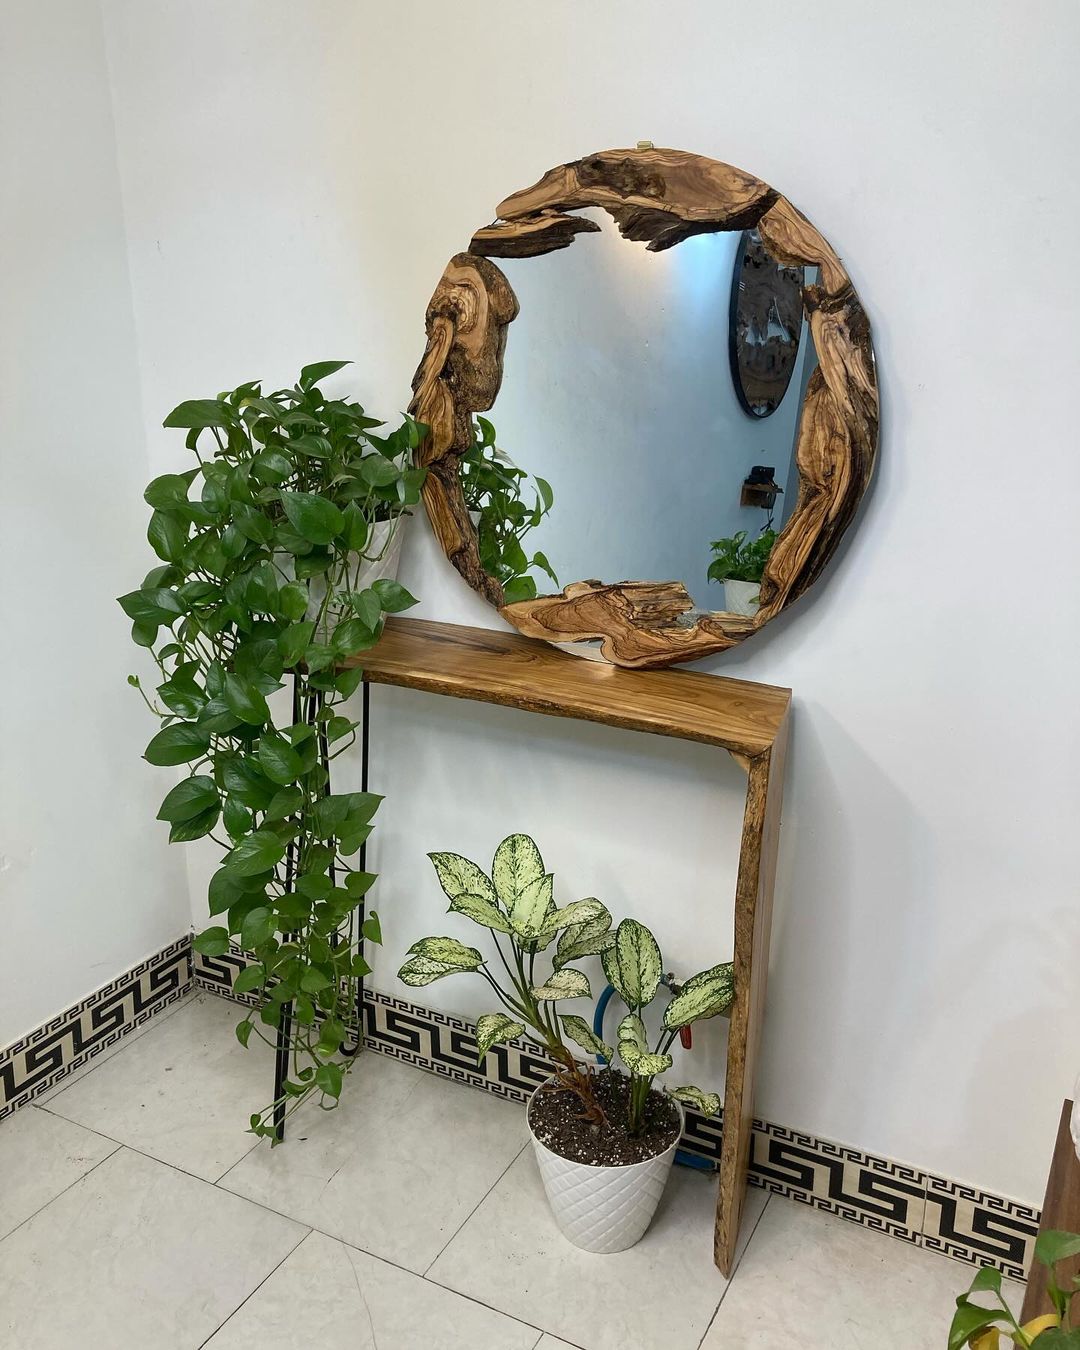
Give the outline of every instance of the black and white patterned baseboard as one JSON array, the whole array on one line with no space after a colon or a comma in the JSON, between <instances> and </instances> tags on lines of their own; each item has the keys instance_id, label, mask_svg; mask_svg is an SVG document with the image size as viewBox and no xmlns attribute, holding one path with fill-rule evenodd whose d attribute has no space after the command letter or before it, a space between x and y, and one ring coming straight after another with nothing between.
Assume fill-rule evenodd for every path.
<instances>
[{"instance_id":1,"label":"black and white patterned baseboard","mask_svg":"<svg viewBox=\"0 0 1080 1350\"><path fill-rule=\"evenodd\" d=\"M0 1050L0 1120L31 1100L184 995L192 988L191 937L186 935L90 995L17 1042Z\"/></svg>"},{"instance_id":2,"label":"black and white patterned baseboard","mask_svg":"<svg viewBox=\"0 0 1080 1350\"><path fill-rule=\"evenodd\" d=\"M1039 1220L1038 1209L899 1163L758 1119L753 1130L750 1183L880 1232L972 1264L991 1265L1021 1280L1030 1263ZM247 959L238 948L221 957L193 956L190 936L185 936L0 1052L0 1119L27 1103L195 987L251 1005L254 995L233 996L231 983ZM369 990L364 1005L366 1047L444 1077L480 1088L506 1099L524 1102L550 1072L550 1062L525 1041L492 1048L481 1067L476 1064L475 1027L468 1021ZM719 1162L723 1119L708 1119L688 1108L683 1148L713 1163Z\"/></svg>"},{"instance_id":3,"label":"black and white patterned baseboard","mask_svg":"<svg viewBox=\"0 0 1080 1350\"><path fill-rule=\"evenodd\" d=\"M874 1230L975 1265L993 1265L1015 1279L1023 1279L1031 1260L1040 1215L1037 1209L930 1174L916 1168L761 1120L755 1120L750 1165L750 1183ZM550 1072L550 1063L524 1041L493 1048L478 1068L474 1026L465 1020L369 990L364 1001L366 1048L388 1055L444 1077L523 1103ZM195 985L231 997L233 975L246 964L244 954L237 949L219 958L194 957ZM709 1119L688 1108L682 1148L714 1163L719 1163L723 1119Z\"/></svg>"}]
</instances>

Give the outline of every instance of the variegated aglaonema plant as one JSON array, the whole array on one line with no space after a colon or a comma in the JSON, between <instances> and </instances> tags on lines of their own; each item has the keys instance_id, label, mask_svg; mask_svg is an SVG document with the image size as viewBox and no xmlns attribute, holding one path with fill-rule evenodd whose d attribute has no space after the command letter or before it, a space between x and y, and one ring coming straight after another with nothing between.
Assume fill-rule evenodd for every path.
<instances>
[{"instance_id":1,"label":"variegated aglaonema plant","mask_svg":"<svg viewBox=\"0 0 1080 1350\"><path fill-rule=\"evenodd\" d=\"M600 956L607 977L629 1009L619 1028L619 1055L631 1078L629 1131L636 1134L643 1128L645 1103L654 1078L673 1064L667 1051L681 1026L726 1012L733 997L733 967L729 964L715 967L688 980L669 1001L657 1047L650 1052L641 1012L656 997L661 980L661 955L654 938L643 925L625 919L614 932L611 915L601 901L591 897L557 908L553 896L553 876L547 872L535 841L519 833L504 839L496 851L490 877L475 863L453 852L429 854L452 912L461 913L490 931L502 969L495 975L482 952L452 937L429 937L414 944L398 975L406 985L421 986L455 973L476 973L486 980L506 1011L482 1015L477 1022L478 1061L494 1046L524 1035L555 1059L557 1083L578 1095L588 1121L606 1120L596 1096L593 1063L582 1062L567 1045L568 1040L610 1067L615 1053L580 1015L557 1012L554 1005L564 1000L592 997L589 977L570 963L591 956ZM719 1098L687 1085L671 1094L711 1115L719 1110ZM550 974L537 973L537 958L554 944Z\"/></svg>"},{"instance_id":2,"label":"variegated aglaonema plant","mask_svg":"<svg viewBox=\"0 0 1080 1350\"><path fill-rule=\"evenodd\" d=\"M663 1013L661 1029L651 1050L642 1011L655 1000L663 983L661 950L648 928L633 919L624 919L618 926L614 942L600 954L605 976L629 1010L617 1027L618 1055L630 1076L631 1086L628 1113L629 1134L640 1134L645 1122L645 1106L655 1078L672 1067L671 1046L683 1027L729 1012L734 995L734 968L732 962L714 966L677 985L668 979L666 986L672 994ZM720 1097L689 1085L670 1090L672 1096L710 1116L719 1113ZM611 1047L604 1045L597 1052L610 1064L615 1055Z\"/></svg>"},{"instance_id":3,"label":"variegated aglaonema plant","mask_svg":"<svg viewBox=\"0 0 1080 1350\"><path fill-rule=\"evenodd\" d=\"M595 1056L605 1048L581 1016L557 1013L554 1005L564 1000L592 997L588 976L570 962L603 952L615 942L610 912L597 898L587 898L556 908L553 897L553 876L546 872L537 844L525 834L514 834L503 840L496 850L490 876L471 860L450 852L429 853L451 911L462 914L490 931L503 970L496 978L482 952L452 937L428 937L414 944L398 974L404 983L415 988L456 973L477 973L487 981L506 1011L482 1015L477 1022L478 1060L482 1061L491 1046L525 1035L556 1060L556 1080L580 1099L587 1119L599 1122L605 1117L595 1095L593 1066L577 1059L567 1045L564 1036ZM537 974L537 958L556 941L548 975Z\"/></svg>"}]
</instances>

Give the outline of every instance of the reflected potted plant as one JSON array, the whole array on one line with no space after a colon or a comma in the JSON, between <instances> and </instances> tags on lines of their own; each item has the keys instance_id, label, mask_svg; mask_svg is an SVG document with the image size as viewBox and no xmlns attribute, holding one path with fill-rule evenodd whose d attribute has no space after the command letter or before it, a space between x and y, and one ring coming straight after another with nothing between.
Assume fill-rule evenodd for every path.
<instances>
[{"instance_id":1,"label":"reflected potted plant","mask_svg":"<svg viewBox=\"0 0 1080 1350\"><path fill-rule=\"evenodd\" d=\"M768 527L755 540L748 540L747 531L739 531L733 536L713 541L710 547L715 556L707 571L708 580L724 583L725 612L753 617L759 606L759 592L765 566L777 538L776 532Z\"/></svg>"},{"instance_id":2,"label":"reflected potted plant","mask_svg":"<svg viewBox=\"0 0 1080 1350\"><path fill-rule=\"evenodd\" d=\"M554 1061L552 1077L535 1091L527 1107L527 1121L549 1204L562 1233L577 1246L600 1254L621 1251L635 1244L648 1228L667 1181L683 1126L682 1102L690 1103L709 1116L719 1112L719 1098L690 1085L661 1092L654 1081L673 1065L669 1048L683 1026L728 1012L734 993L732 964L719 965L686 981L666 1006L652 1047L642 1015L661 989L662 957L654 937L644 926L629 918L613 930L611 913L594 897L556 907L552 879L532 838L516 833L498 845L490 875L473 862L452 852L429 854L452 912L463 914L489 931L502 969L492 970L484 953L451 937L426 937L412 946L398 976L407 985L420 987L451 974L476 973L487 982L503 1009L480 1017L477 1024L478 1059L481 1064L491 1046L524 1037ZM618 1030L618 1056L625 1072L612 1067L617 1051L602 1041L582 1016L558 1011L557 1004L592 996L589 977L572 963L589 956L600 956L606 976L629 1009ZM553 954L538 971L537 961L554 945Z\"/></svg>"},{"instance_id":3,"label":"reflected potted plant","mask_svg":"<svg viewBox=\"0 0 1080 1350\"><path fill-rule=\"evenodd\" d=\"M480 562L486 572L502 584L506 604L534 598L537 594L536 580L528 574L534 568L546 573L557 588L558 579L544 553L536 550L531 557L524 551L523 540L553 508L553 494L550 484L540 476L534 479L534 495L531 505L525 501L525 491L530 476L495 445L495 429L489 420L478 416L473 423L473 443L461 458L461 482L465 503L477 533Z\"/></svg>"}]
</instances>

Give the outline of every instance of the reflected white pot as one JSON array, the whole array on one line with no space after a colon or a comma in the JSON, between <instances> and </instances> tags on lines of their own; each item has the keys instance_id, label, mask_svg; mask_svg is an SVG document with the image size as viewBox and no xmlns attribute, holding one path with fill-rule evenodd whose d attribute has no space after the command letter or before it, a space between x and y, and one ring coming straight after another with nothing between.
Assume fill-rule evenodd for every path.
<instances>
[{"instance_id":1,"label":"reflected white pot","mask_svg":"<svg viewBox=\"0 0 1080 1350\"><path fill-rule=\"evenodd\" d=\"M608 1255L635 1246L649 1227L665 1188L686 1119L680 1103L676 1102L680 1124L679 1136L662 1154L638 1163L619 1166L596 1166L575 1162L554 1153L536 1138L529 1125L534 1150L550 1208L560 1230L571 1243L586 1251Z\"/></svg>"},{"instance_id":2,"label":"reflected white pot","mask_svg":"<svg viewBox=\"0 0 1080 1350\"><path fill-rule=\"evenodd\" d=\"M725 601L725 612L752 617L759 608L758 597L762 583L727 579L723 582Z\"/></svg>"}]
</instances>

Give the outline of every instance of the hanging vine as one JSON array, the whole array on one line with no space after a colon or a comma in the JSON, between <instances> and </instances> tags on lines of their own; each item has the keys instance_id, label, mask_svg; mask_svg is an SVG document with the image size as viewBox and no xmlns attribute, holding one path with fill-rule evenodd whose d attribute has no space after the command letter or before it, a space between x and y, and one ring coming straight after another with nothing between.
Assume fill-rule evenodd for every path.
<instances>
[{"instance_id":1,"label":"hanging vine","mask_svg":"<svg viewBox=\"0 0 1080 1350\"><path fill-rule=\"evenodd\" d=\"M387 436L357 402L325 397L318 383L349 363L334 361L305 366L295 387L265 394L255 381L217 397L181 403L163 425L185 429L196 466L154 479L143 494L152 512L146 536L160 560L138 589L120 598L136 643L147 650L158 668L153 694L133 675L128 677L162 724L144 752L152 765L185 766L188 775L167 794L158 812L174 843L209 837L225 851L207 892L213 924L195 937L196 952L222 956L234 939L254 958L234 979L234 991L256 1000L235 1031L245 1047L253 1035L288 1048L289 1066L282 1097L250 1116L253 1133L277 1139L282 1119L313 1093L335 1105L352 1060L348 1042L357 1036L357 985L368 971L363 941L382 941L377 913L365 914L365 898L376 877L354 865L381 799L377 794L331 791L331 764L355 742L357 727L344 706L362 678L358 668L341 669L340 658L370 648L379 637L385 617L417 602L396 580L372 576L395 545L402 518L418 503L425 470L412 467L412 453L427 429L408 417Z\"/></svg>"}]
</instances>

